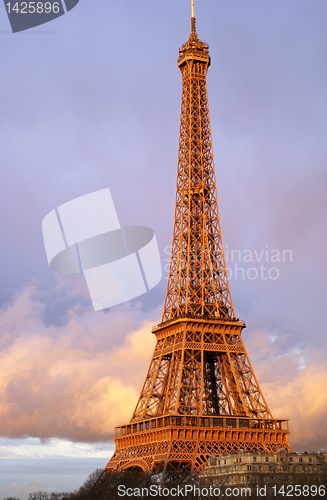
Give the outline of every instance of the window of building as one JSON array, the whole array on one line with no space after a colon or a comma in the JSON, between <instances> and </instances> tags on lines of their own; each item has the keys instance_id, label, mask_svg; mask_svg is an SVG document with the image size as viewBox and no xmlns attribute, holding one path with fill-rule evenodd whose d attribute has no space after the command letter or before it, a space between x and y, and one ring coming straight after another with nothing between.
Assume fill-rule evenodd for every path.
<instances>
[{"instance_id":1,"label":"window of building","mask_svg":"<svg viewBox=\"0 0 327 500\"><path fill-rule=\"evenodd\" d=\"M265 457L265 462L269 462L269 457Z\"/></svg>"},{"instance_id":2,"label":"window of building","mask_svg":"<svg viewBox=\"0 0 327 500\"><path fill-rule=\"evenodd\" d=\"M312 463L312 458L309 458L309 463Z\"/></svg>"},{"instance_id":3,"label":"window of building","mask_svg":"<svg viewBox=\"0 0 327 500\"><path fill-rule=\"evenodd\" d=\"M226 465L226 460L224 460L224 464Z\"/></svg>"},{"instance_id":4,"label":"window of building","mask_svg":"<svg viewBox=\"0 0 327 500\"><path fill-rule=\"evenodd\" d=\"M256 462L257 460L257 458L255 457L253 457L253 462Z\"/></svg>"},{"instance_id":5,"label":"window of building","mask_svg":"<svg viewBox=\"0 0 327 500\"><path fill-rule=\"evenodd\" d=\"M251 471L251 467L250 464L247 468L248 471Z\"/></svg>"},{"instance_id":6,"label":"window of building","mask_svg":"<svg viewBox=\"0 0 327 500\"><path fill-rule=\"evenodd\" d=\"M302 457L299 458L299 463L302 463L303 461Z\"/></svg>"},{"instance_id":7,"label":"window of building","mask_svg":"<svg viewBox=\"0 0 327 500\"><path fill-rule=\"evenodd\" d=\"M293 459L291 456L289 459L290 464L291 463L293 463Z\"/></svg>"}]
</instances>

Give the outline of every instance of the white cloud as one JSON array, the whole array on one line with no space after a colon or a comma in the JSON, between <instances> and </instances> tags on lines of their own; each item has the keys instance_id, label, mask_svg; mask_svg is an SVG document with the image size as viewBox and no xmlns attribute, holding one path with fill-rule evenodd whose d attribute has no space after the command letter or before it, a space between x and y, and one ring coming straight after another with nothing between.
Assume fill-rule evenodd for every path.
<instances>
[{"instance_id":1,"label":"white cloud","mask_svg":"<svg viewBox=\"0 0 327 500\"><path fill-rule=\"evenodd\" d=\"M86 457L91 458L97 458L102 457L107 459L111 456L114 447L114 443L92 443L74 442L67 440L52 438L42 442L39 438L12 439L0 438L0 460L6 459L35 458L58 457L67 457L82 458Z\"/></svg>"}]
</instances>

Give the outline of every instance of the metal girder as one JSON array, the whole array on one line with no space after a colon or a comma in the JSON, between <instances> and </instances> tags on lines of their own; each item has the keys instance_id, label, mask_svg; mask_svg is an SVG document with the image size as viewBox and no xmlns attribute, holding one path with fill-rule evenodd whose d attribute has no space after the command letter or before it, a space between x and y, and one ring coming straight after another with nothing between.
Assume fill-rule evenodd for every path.
<instances>
[{"instance_id":1,"label":"metal girder","mask_svg":"<svg viewBox=\"0 0 327 500\"><path fill-rule=\"evenodd\" d=\"M236 318L230 293L223 250L218 212L208 99L206 79L207 71L210 61L208 45L198 39L194 26L188 42L180 50L179 65L183 79L181 112L175 215L171 259L167 291L163 315L163 321L185 314L219 318Z\"/></svg>"},{"instance_id":2,"label":"metal girder","mask_svg":"<svg viewBox=\"0 0 327 500\"><path fill-rule=\"evenodd\" d=\"M175 324L159 327L156 331L157 337L162 333L166 336L157 342L146 381L143 387L139 401L131 421L137 421L141 419L170 414L203 415L223 414L230 415L242 415L263 418L273 418L266 403L251 367L241 337L241 331L244 326L240 321L231 323L216 319L211 321L215 324L216 332L210 332L211 323L200 323L196 320L190 319L186 322L182 322L183 330L175 334Z\"/></svg>"}]
</instances>

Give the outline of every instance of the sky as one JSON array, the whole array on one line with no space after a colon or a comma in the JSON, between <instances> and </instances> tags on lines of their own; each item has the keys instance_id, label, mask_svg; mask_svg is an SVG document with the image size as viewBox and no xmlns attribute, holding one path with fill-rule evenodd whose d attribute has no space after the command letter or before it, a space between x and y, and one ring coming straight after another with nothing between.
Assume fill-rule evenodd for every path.
<instances>
[{"instance_id":1,"label":"sky","mask_svg":"<svg viewBox=\"0 0 327 500\"><path fill-rule=\"evenodd\" d=\"M67 14L43 26L12 35L4 6L0 8L0 103L0 240L0 498L13 495L25 500L31 491L68 491L77 488L95 468L104 468L113 451L113 427L130 421L156 343L150 328L161 320L173 226L181 87L181 79L177 64L178 50L190 33L190 1L83 0ZM290 444L296 452L327 449L327 342L324 323L326 293L327 77L327 4L322 0L198 0L195 5L198 37L209 44L212 64L207 75L220 219L235 314L247 324L242 337L262 390L274 417L290 419ZM56 207L75 198L109 186L121 224L150 226L156 234L163 264L163 278L159 285L140 298L104 311L94 312L83 275L59 275L49 269L44 249L41 226L43 218Z\"/></svg>"}]
</instances>

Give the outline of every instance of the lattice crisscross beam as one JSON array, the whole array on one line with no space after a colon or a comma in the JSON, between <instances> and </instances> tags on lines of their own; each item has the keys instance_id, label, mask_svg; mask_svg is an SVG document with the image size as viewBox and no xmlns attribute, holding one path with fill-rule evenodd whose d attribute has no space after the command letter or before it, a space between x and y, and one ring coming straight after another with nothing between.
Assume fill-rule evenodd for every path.
<instances>
[{"instance_id":1,"label":"lattice crisscross beam","mask_svg":"<svg viewBox=\"0 0 327 500\"><path fill-rule=\"evenodd\" d=\"M163 317L162 321L183 315L223 318L234 318L235 316L229 289L222 244L216 193L216 189L206 77L210 59L207 45L200 41L194 31L180 52L179 65L183 79L179 144L175 218L170 269Z\"/></svg>"}]
</instances>

